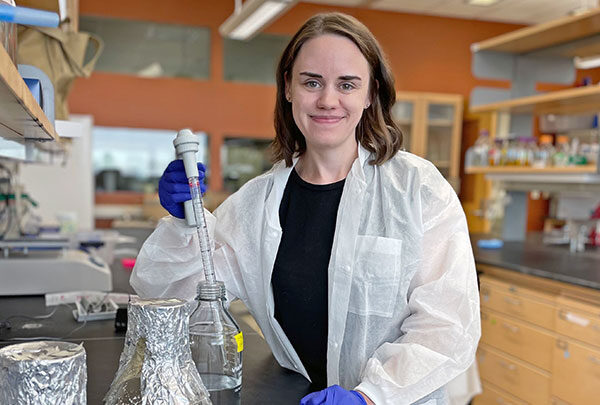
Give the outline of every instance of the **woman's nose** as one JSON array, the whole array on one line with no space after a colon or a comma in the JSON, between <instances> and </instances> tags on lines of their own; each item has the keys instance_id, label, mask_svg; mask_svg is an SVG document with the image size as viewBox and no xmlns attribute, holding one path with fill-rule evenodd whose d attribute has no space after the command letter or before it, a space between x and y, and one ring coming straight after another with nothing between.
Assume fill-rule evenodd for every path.
<instances>
[{"instance_id":1,"label":"woman's nose","mask_svg":"<svg viewBox=\"0 0 600 405\"><path fill-rule=\"evenodd\" d=\"M320 93L319 97L317 101L317 106L320 108L333 108L337 105L338 101L337 96L335 89L334 89L329 86L325 86Z\"/></svg>"}]
</instances>

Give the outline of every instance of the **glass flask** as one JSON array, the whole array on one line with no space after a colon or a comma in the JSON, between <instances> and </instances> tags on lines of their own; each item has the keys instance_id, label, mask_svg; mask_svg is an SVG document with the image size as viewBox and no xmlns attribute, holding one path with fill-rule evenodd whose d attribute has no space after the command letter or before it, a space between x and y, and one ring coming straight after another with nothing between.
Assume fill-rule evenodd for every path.
<instances>
[{"instance_id":1,"label":"glass flask","mask_svg":"<svg viewBox=\"0 0 600 405\"><path fill-rule=\"evenodd\" d=\"M119 367L109 390L104 399L104 403L108 405L168 404L175 405L210 405L209 395L200 378L191 357L188 330L189 313L186 302L178 299L133 299L128 306L128 325L124 348L119 361Z\"/></svg>"},{"instance_id":2,"label":"glass flask","mask_svg":"<svg viewBox=\"0 0 600 405\"><path fill-rule=\"evenodd\" d=\"M224 283L219 281L213 282L202 281L197 285L197 307L190 318L190 344L193 360L214 405L221 405L240 404L241 398L243 337L237 324L225 307L226 296Z\"/></svg>"}]
</instances>

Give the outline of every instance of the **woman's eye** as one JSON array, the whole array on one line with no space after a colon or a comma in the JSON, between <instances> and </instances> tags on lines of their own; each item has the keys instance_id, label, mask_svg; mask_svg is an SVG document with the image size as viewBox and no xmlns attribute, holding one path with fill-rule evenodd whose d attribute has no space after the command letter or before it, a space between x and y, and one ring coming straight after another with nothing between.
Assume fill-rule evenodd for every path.
<instances>
[{"instance_id":1,"label":"woman's eye","mask_svg":"<svg viewBox=\"0 0 600 405\"><path fill-rule=\"evenodd\" d=\"M351 83L350 83L346 82L348 83L343 83L339 86L343 89L342 90L348 91L353 89L356 87Z\"/></svg>"},{"instance_id":2,"label":"woman's eye","mask_svg":"<svg viewBox=\"0 0 600 405\"><path fill-rule=\"evenodd\" d=\"M319 87L319 82L313 80L305 82L305 86L306 86L310 88L315 88Z\"/></svg>"}]
</instances>

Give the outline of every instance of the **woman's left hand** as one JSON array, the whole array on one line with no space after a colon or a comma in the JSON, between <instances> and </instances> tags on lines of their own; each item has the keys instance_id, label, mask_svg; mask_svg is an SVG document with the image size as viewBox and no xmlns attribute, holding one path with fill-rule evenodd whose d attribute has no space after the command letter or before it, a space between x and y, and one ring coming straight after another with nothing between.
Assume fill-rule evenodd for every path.
<instances>
[{"instance_id":1,"label":"woman's left hand","mask_svg":"<svg viewBox=\"0 0 600 405\"><path fill-rule=\"evenodd\" d=\"M350 391L344 389L338 385L333 385L323 390L309 394L300 400L300 405L368 405L373 403L365 397L364 394L352 390Z\"/></svg>"}]
</instances>

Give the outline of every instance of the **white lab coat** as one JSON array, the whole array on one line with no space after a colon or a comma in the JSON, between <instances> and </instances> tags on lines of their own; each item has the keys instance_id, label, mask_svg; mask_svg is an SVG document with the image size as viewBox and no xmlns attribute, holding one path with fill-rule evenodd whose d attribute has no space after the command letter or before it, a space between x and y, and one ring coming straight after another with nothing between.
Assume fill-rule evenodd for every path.
<instances>
[{"instance_id":1,"label":"white lab coat","mask_svg":"<svg viewBox=\"0 0 600 405\"><path fill-rule=\"evenodd\" d=\"M369 152L359 146L359 152L346 179L339 206L328 272L328 318L327 385L340 384L345 389L360 389L377 404L446 404L448 400L444 386L468 368L473 361L480 334L479 301L475 267L465 217L458 199L451 187L431 163L407 152L401 152L380 167L368 164ZM259 325L276 359L283 367L298 371L308 378L300 359L275 318L271 276L282 233L279 221L279 207L291 168L279 162L268 172L250 181L218 207L208 221L214 227L216 279L224 281L229 295L241 298ZM140 296L194 298L196 282L203 278L201 260L194 228L187 228L183 220L165 216L141 248L130 282Z\"/></svg>"}]
</instances>

